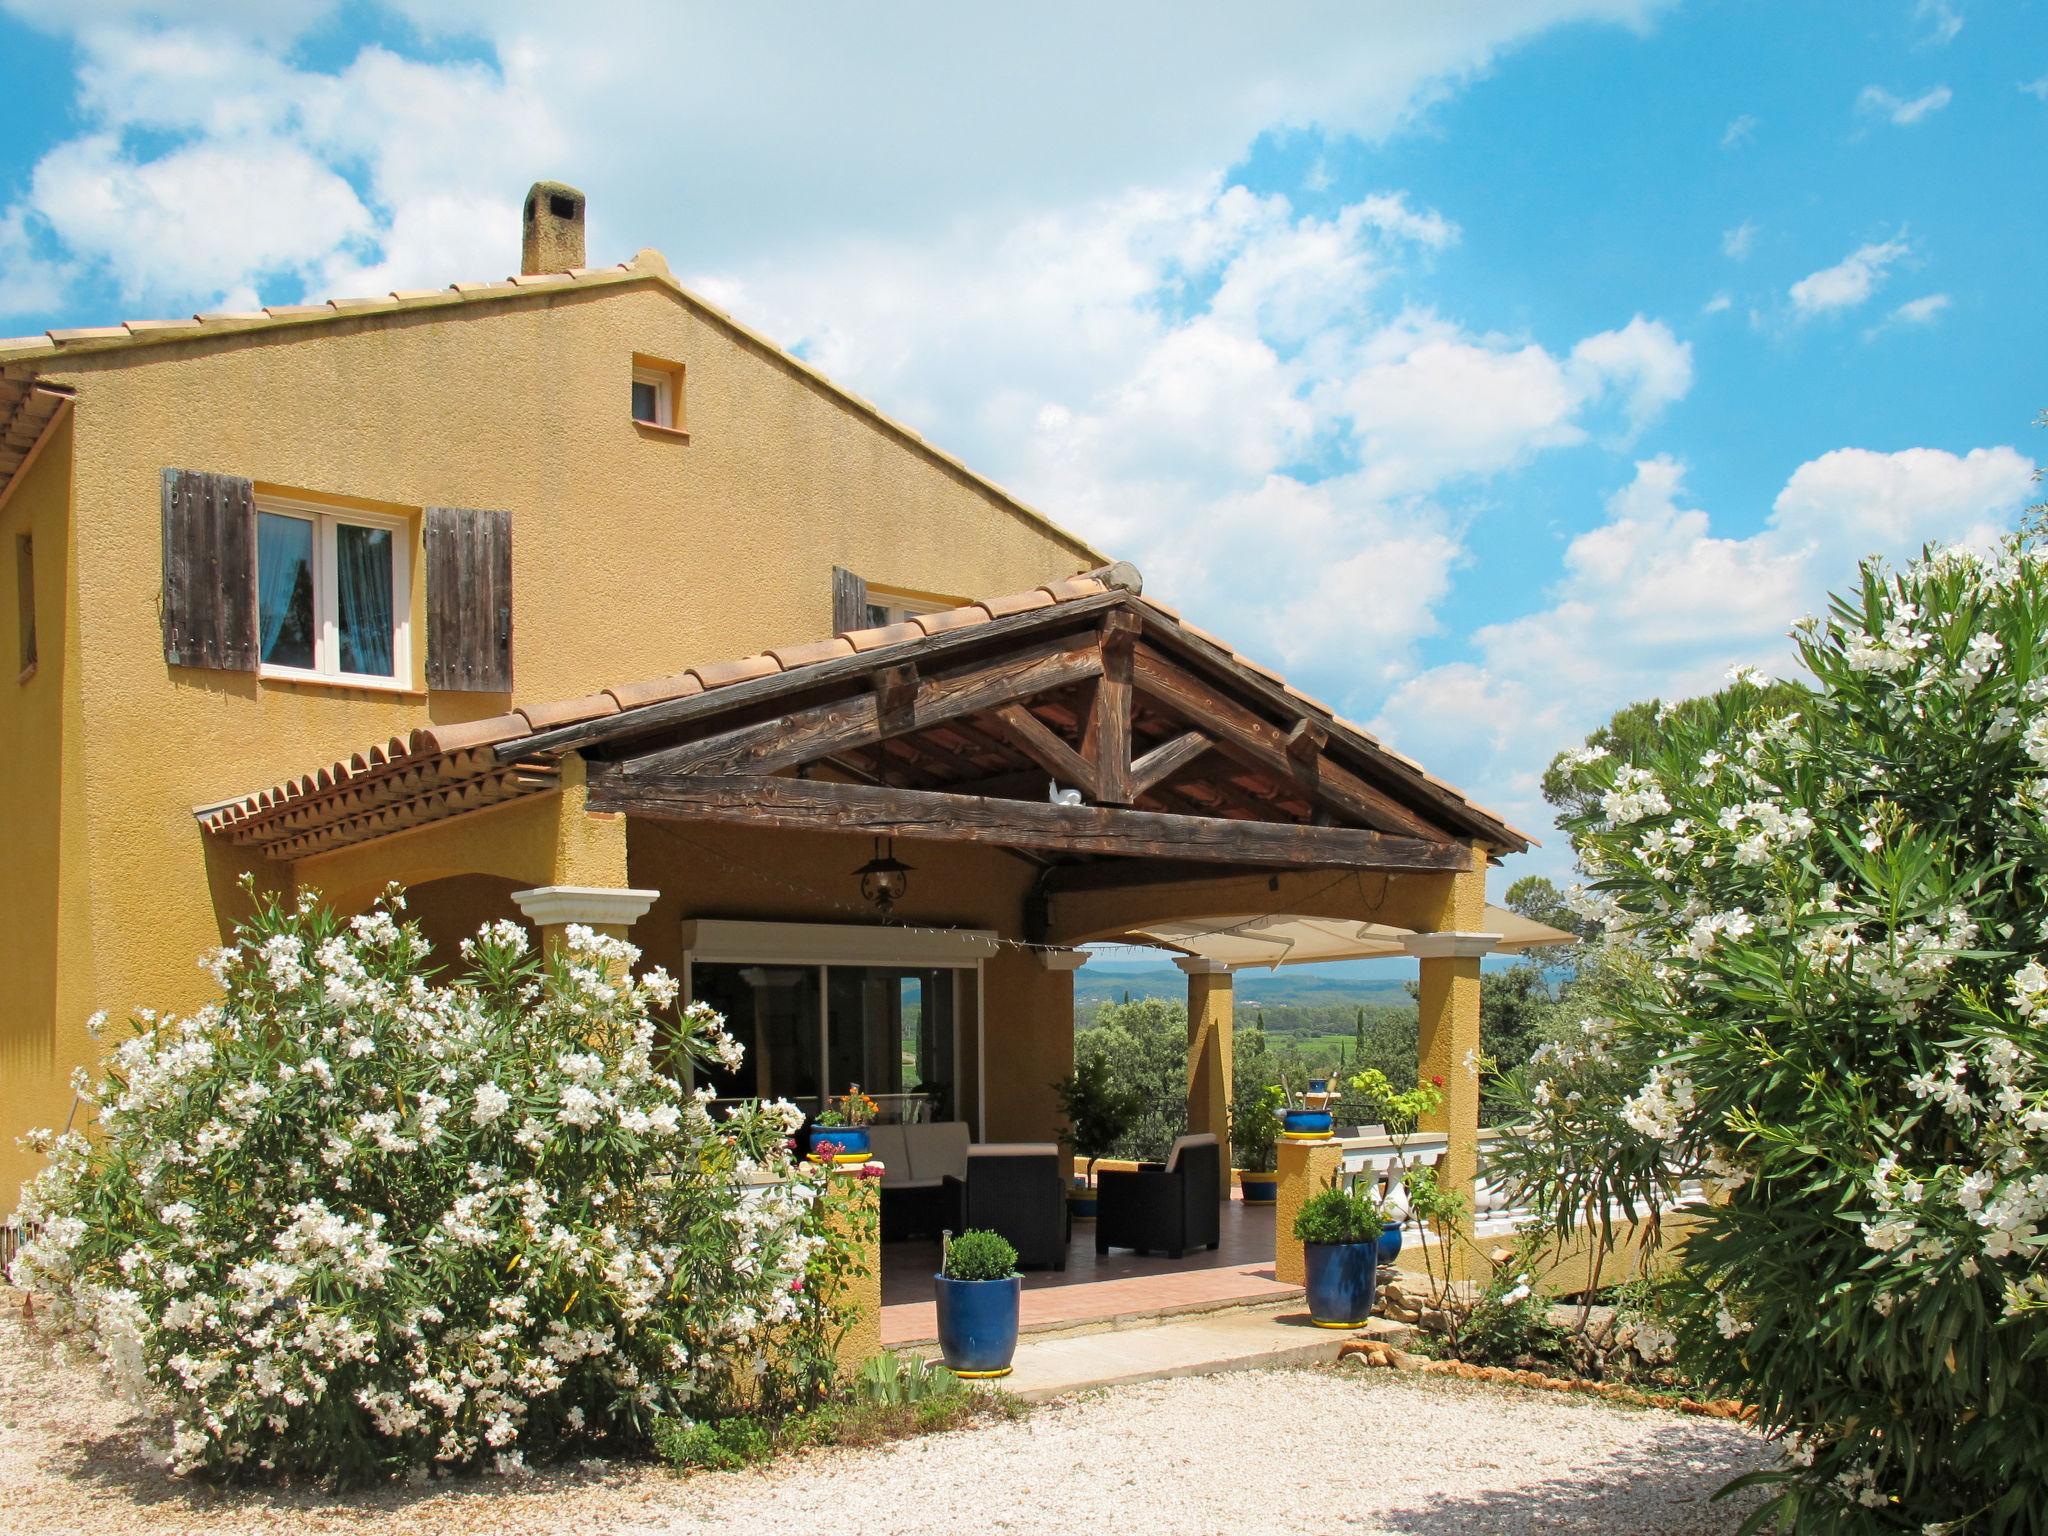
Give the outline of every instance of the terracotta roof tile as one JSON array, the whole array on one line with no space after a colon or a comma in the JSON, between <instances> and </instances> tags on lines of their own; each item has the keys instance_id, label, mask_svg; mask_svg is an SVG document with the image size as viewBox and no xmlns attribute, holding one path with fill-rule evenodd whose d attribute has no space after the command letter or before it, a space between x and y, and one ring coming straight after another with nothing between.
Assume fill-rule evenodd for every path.
<instances>
[{"instance_id":1,"label":"terracotta roof tile","mask_svg":"<svg viewBox=\"0 0 2048 1536\"><path fill-rule=\"evenodd\" d=\"M1096 577L1084 574L1071 577L1043 588L1056 601L1067 601L1098 594L1109 589Z\"/></svg>"},{"instance_id":2,"label":"terracotta roof tile","mask_svg":"<svg viewBox=\"0 0 2048 1536\"><path fill-rule=\"evenodd\" d=\"M608 692L599 692L564 701L519 706L515 712L524 717L532 728L537 731L618 713L619 706Z\"/></svg>"},{"instance_id":3,"label":"terracotta roof tile","mask_svg":"<svg viewBox=\"0 0 2048 1536\"><path fill-rule=\"evenodd\" d=\"M400 303L414 302L427 299L439 299L445 297L447 290L435 288L433 289L417 289L395 290L389 295L393 301Z\"/></svg>"},{"instance_id":4,"label":"terracotta roof tile","mask_svg":"<svg viewBox=\"0 0 2048 1536\"><path fill-rule=\"evenodd\" d=\"M46 333L52 342L60 344L72 342L126 337L128 333L122 325L79 327L52 330Z\"/></svg>"},{"instance_id":5,"label":"terracotta roof tile","mask_svg":"<svg viewBox=\"0 0 2048 1536\"><path fill-rule=\"evenodd\" d=\"M524 714L509 713L474 721L448 725L437 725L412 732L412 751L421 754L451 752L477 746L491 745L527 734L530 729ZM371 765L359 754L352 760L357 772L364 771Z\"/></svg>"},{"instance_id":6,"label":"terracotta roof tile","mask_svg":"<svg viewBox=\"0 0 2048 1536\"><path fill-rule=\"evenodd\" d=\"M132 335L159 334L170 331L199 329L200 323L195 316L175 319L153 319L131 320L124 323L124 329Z\"/></svg>"},{"instance_id":7,"label":"terracotta roof tile","mask_svg":"<svg viewBox=\"0 0 2048 1536\"><path fill-rule=\"evenodd\" d=\"M37 349L54 350L55 344L46 333L37 335L0 340L0 351L11 352Z\"/></svg>"},{"instance_id":8,"label":"terracotta roof tile","mask_svg":"<svg viewBox=\"0 0 2048 1536\"><path fill-rule=\"evenodd\" d=\"M533 287L566 284L574 280L569 272L559 272L532 274L521 274L509 279L514 284L521 287Z\"/></svg>"},{"instance_id":9,"label":"terracotta roof tile","mask_svg":"<svg viewBox=\"0 0 2048 1536\"><path fill-rule=\"evenodd\" d=\"M976 604L931 613L910 615L909 621L927 635L932 635L990 622L991 616L986 607Z\"/></svg>"},{"instance_id":10,"label":"terracotta roof tile","mask_svg":"<svg viewBox=\"0 0 2048 1536\"><path fill-rule=\"evenodd\" d=\"M713 663L692 668L692 672L707 691L720 687L772 674L781 670L779 665L771 655L754 655L733 660Z\"/></svg>"},{"instance_id":11,"label":"terracotta roof tile","mask_svg":"<svg viewBox=\"0 0 2048 1536\"><path fill-rule=\"evenodd\" d=\"M1035 588L1027 591L984 600L981 606L994 618L1003 618L1045 607L1051 606L1055 600L1045 589Z\"/></svg>"},{"instance_id":12,"label":"terracotta roof tile","mask_svg":"<svg viewBox=\"0 0 2048 1536\"><path fill-rule=\"evenodd\" d=\"M262 321L270 318L262 309L250 311L232 311L202 312L194 317L202 324L213 325L241 322Z\"/></svg>"},{"instance_id":13,"label":"terracotta roof tile","mask_svg":"<svg viewBox=\"0 0 2048 1536\"><path fill-rule=\"evenodd\" d=\"M854 647L845 638L835 637L828 639L808 642L798 645L774 648L769 653L786 672L802 666L854 654Z\"/></svg>"},{"instance_id":14,"label":"terracotta roof tile","mask_svg":"<svg viewBox=\"0 0 2048 1536\"><path fill-rule=\"evenodd\" d=\"M855 651L860 653L918 638L925 632L908 621L885 626L849 631L843 636Z\"/></svg>"},{"instance_id":15,"label":"terracotta roof tile","mask_svg":"<svg viewBox=\"0 0 2048 1536\"><path fill-rule=\"evenodd\" d=\"M324 303L307 303L294 305L276 306L266 306L264 313L272 318L280 318L329 313L328 306Z\"/></svg>"},{"instance_id":16,"label":"terracotta roof tile","mask_svg":"<svg viewBox=\"0 0 2048 1536\"><path fill-rule=\"evenodd\" d=\"M703 691L703 686L694 674L685 673L638 683L614 685L607 690L623 711L649 704L692 695Z\"/></svg>"}]
</instances>

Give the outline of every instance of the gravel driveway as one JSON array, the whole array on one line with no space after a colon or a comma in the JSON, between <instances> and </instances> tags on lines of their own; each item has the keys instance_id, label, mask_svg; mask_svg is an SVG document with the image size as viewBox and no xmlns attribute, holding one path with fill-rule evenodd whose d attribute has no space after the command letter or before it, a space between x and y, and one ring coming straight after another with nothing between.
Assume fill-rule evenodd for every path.
<instances>
[{"instance_id":1,"label":"gravel driveway","mask_svg":"<svg viewBox=\"0 0 2048 1536\"><path fill-rule=\"evenodd\" d=\"M1190 1378L1116 1389L1037 1409L1028 1419L866 1450L818 1452L765 1471L677 1478L656 1467L625 1465L545 1473L512 1484L490 1479L435 1489L377 1491L346 1501L313 1494L220 1494L168 1478L149 1443L155 1426L106 1395L92 1373L59 1361L27 1335L11 1311L0 1325L0 1530L16 1536L50 1533L353 1533L395 1536L447 1532L545 1533L549 1536L649 1536L705 1532L978 1533L1136 1529L1161 1536L1334 1531L1400 1536L1461 1532L1729 1533L1746 1502L1708 1503L1716 1487L1769 1457L1755 1436L1732 1424L1579 1399L1378 1371L1287 1371Z\"/></svg>"}]
</instances>

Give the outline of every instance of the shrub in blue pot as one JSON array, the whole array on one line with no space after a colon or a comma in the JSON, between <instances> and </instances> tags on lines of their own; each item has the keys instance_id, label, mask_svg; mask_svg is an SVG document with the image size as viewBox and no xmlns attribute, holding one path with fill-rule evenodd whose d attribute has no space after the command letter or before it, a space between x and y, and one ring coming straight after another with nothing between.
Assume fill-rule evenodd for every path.
<instances>
[{"instance_id":1,"label":"shrub in blue pot","mask_svg":"<svg viewBox=\"0 0 2048 1536\"><path fill-rule=\"evenodd\" d=\"M1375 1301L1380 1244L1386 1225L1385 1213L1374 1199L1334 1187L1311 1196L1296 1213L1292 1234L1304 1247L1305 1288L1312 1322L1323 1327L1356 1327L1370 1319Z\"/></svg>"},{"instance_id":2,"label":"shrub in blue pot","mask_svg":"<svg viewBox=\"0 0 2048 1536\"><path fill-rule=\"evenodd\" d=\"M947 1240L941 1269L935 1278L939 1343L946 1366L956 1375L966 1379L996 1378L1010 1374L1018 1337L1021 1284L1015 1246L995 1232L971 1229Z\"/></svg>"}]
</instances>

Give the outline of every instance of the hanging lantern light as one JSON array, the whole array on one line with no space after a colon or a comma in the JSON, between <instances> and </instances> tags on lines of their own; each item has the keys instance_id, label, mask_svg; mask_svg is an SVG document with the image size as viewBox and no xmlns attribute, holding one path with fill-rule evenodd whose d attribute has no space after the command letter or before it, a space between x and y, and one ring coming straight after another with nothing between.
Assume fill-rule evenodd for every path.
<instances>
[{"instance_id":1,"label":"hanging lantern light","mask_svg":"<svg viewBox=\"0 0 2048 1536\"><path fill-rule=\"evenodd\" d=\"M912 867L897 860L893 854L893 838L877 837L875 841L875 856L855 872L859 878L862 895L885 917L906 892Z\"/></svg>"}]
</instances>

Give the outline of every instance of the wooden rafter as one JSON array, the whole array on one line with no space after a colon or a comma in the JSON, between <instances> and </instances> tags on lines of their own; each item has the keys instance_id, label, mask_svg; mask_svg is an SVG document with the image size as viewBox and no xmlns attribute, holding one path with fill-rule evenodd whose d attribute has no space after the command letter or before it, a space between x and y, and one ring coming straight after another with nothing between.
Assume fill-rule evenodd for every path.
<instances>
[{"instance_id":1,"label":"wooden rafter","mask_svg":"<svg viewBox=\"0 0 2048 1536\"><path fill-rule=\"evenodd\" d=\"M850 832L1057 851L1260 865L1316 865L1378 871L1445 871L1465 868L1470 857L1459 844L1355 829L1171 815L1117 807L1075 806L752 775L627 774L616 771L595 775L588 785L590 809L682 820L724 822L798 830Z\"/></svg>"},{"instance_id":2,"label":"wooden rafter","mask_svg":"<svg viewBox=\"0 0 2048 1536\"><path fill-rule=\"evenodd\" d=\"M1134 759L1130 766L1129 786L1131 799L1136 800L1210 750L1214 743L1208 735L1198 730L1189 730L1153 748Z\"/></svg>"},{"instance_id":3,"label":"wooden rafter","mask_svg":"<svg viewBox=\"0 0 2048 1536\"><path fill-rule=\"evenodd\" d=\"M990 716L1010 742L1058 780L1080 788L1091 798L1102 799L1098 783L1097 765L1087 760L1021 702L998 707Z\"/></svg>"}]
</instances>

